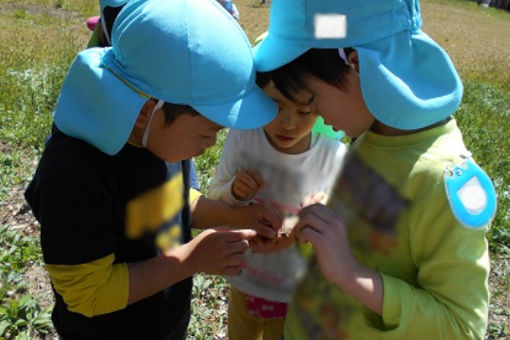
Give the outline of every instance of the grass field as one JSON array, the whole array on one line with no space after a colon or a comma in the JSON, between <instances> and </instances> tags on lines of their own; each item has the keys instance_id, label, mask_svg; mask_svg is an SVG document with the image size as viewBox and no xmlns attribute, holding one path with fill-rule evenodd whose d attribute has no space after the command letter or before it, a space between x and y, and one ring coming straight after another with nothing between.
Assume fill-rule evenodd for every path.
<instances>
[{"instance_id":1,"label":"grass field","mask_svg":"<svg viewBox=\"0 0 510 340\"><path fill-rule=\"evenodd\" d=\"M34 170L51 126L51 113L67 70L76 53L85 46L89 36L85 23L86 17L98 14L97 0L0 0L0 268L0 339L52 339L54 334L49 315L53 295L43 268L38 238L38 227L23 201L22 191ZM488 236L492 255L492 271L490 281L492 297L487 339L510 339L510 139L507 134L510 127L510 46L508 39L510 28L510 13L495 9L477 7L476 2L459 0L422 0L424 30L448 50L466 85L463 103L456 116L468 146L478 161L494 180L499 198L497 215ZM195 279L193 310L194 314L189 330L189 339L225 339L226 305L225 293L226 285L221 278L199 274ZM267 28L269 8L265 6L260 7L257 0L235 0L241 12L241 24L252 41ZM221 143L196 160L202 186L206 190L221 151Z\"/></svg>"}]
</instances>

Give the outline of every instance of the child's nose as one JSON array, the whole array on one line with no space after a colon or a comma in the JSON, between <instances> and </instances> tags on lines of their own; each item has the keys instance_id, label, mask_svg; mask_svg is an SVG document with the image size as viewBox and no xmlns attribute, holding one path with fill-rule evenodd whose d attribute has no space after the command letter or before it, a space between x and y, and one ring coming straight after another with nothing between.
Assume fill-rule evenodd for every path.
<instances>
[{"instance_id":1,"label":"child's nose","mask_svg":"<svg viewBox=\"0 0 510 340\"><path fill-rule=\"evenodd\" d=\"M286 112L282 112L282 116L283 115L280 121L280 126L285 129L292 129L295 127L296 121L294 116L291 112L287 111Z\"/></svg>"}]
</instances>

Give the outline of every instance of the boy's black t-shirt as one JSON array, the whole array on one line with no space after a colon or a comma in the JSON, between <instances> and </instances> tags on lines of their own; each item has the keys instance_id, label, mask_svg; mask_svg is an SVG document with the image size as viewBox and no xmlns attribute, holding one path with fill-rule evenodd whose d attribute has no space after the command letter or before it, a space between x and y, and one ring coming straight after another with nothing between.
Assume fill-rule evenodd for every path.
<instances>
[{"instance_id":1,"label":"boy's black t-shirt","mask_svg":"<svg viewBox=\"0 0 510 340\"><path fill-rule=\"evenodd\" d=\"M41 243L45 262L49 264L75 265L84 264L114 254L116 263L142 261L158 255L154 232L145 232L142 237L131 239L126 236L126 226L129 222L128 206L149 196L152 201L141 205L145 209L161 209L162 203L153 201L169 195L157 193L160 188L168 188L168 182L183 181L178 194L180 206L174 207L177 213L158 222L158 229L180 225L182 237L180 241L184 243L190 241L190 212L188 202L189 172L189 161L178 163L166 163L145 149L127 144L117 155L109 156L83 141L70 137L55 129L47 144L35 175L25 194L26 198L41 226ZM52 317L55 326L60 335L67 339L167 339L174 329L186 325L189 317L191 286L191 277L178 283L148 298L128 306L122 310L89 318L83 315L69 311L61 296L55 290L56 302ZM144 227L135 223L134 227ZM148 192L157 194L144 195Z\"/></svg>"}]
</instances>

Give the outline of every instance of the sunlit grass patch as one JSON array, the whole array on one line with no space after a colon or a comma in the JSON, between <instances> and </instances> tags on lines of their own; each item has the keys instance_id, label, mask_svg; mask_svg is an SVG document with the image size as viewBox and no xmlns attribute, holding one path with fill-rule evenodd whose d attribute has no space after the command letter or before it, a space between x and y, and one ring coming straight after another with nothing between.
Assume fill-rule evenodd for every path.
<instances>
[{"instance_id":1,"label":"sunlit grass patch","mask_svg":"<svg viewBox=\"0 0 510 340\"><path fill-rule=\"evenodd\" d=\"M510 140L508 133L510 118L510 93L488 84L483 83L479 81L465 80L465 93L461 107L455 116L463 133L464 139L468 147L472 152L475 158L493 180L498 194L498 208L489 237L492 251L504 251L510 255Z\"/></svg>"},{"instance_id":2,"label":"sunlit grass patch","mask_svg":"<svg viewBox=\"0 0 510 340\"><path fill-rule=\"evenodd\" d=\"M424 25L423 30L433 37L437 42L447 50L463 78L476 79L510 91L510 44L508 40L510 29L510 13L499 9L478 6L475 1L457 0L430 0L421 2L423 14Z\"/></svg>"},{"instance_id":3,"label":"sunlit grass patch","mask_svg":"<svg viewBox=\"0 0 510 340\"><path fill-rule=\"evenodd\" d=\"M40 154L45 139L49 134L52 120L51 115L57 99L60 88L69 66L77 51L83 48L90 34L85 26L83 17L77 14L71 15L67 12L61 15L58 9L30 3L18 2L16 4L0 2L0 75L1 82L0 91L0 149L3 153L0 157L0 200L3 200L9 187L26 182L34 167L34 161Z\"/></svg>"}]
</instances>

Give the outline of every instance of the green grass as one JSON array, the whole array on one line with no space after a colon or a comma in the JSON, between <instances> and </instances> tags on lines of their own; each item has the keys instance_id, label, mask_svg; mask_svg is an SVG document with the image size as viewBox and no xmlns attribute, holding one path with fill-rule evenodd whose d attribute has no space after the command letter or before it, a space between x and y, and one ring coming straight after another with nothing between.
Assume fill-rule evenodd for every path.
<instances>
[{"instance_id":1,"label":"green grass","mask_svg":"<svg viewBox=\"0 0 510 340\"><path fill-rule=\"evenodd\" d=\"M69 66L77 51L82 48L88 36L85 26L83 16L75 12L56 8L57 1L45 2L44 6L31 4L25 1L19 1L14 5L6 1L0 0L0 42L2 46L0 50L0 149L2 153L0 157L0 200L4 200L10 187L24 183L33 170L34 160L40 155L44 139L48 136L51 124L51 115L63 80ZM93 4L94 0L87 3Z\"/></svg>"},{"instance_id":2,"label":"green grass","mask_svg":"<svg viewBox=\"0 0 510 340\"><path fill-rule=\"evenodd\" d=\"M65 74L77 51L84 47L89 37L85 24L86 17L97 14L97 0L0 0L0 110L0 209L4 209L12 191L25 185L32 174L43 149L43 144L50 131L52 112ZM464 80L465 92L463 103L456 116L468 146L476 159L493 179L499 196L498 211L488 237L492 254L510 254L510 139L507 135L509 126L510 108L510 46L505 32L510 32L510 13L499 10L480 8L473 1L455 0L422 0L424 29L449 52ZM0 339L42 338L47 332L52 332L48 309L41 307L41 297L30 294L23 275L27 268L42 261L38 239L34 236L28 236L0 220L0 335ZM192 318L188 336L193 339L203 339L224 333L226 316L224 312L226 285L224 280L215 276L198 275L195 280ZM269 7L258 7L258 0L235 0L241 12L241 23L251 41L267 29ZM223 131L217 145L195 160L202 188L206 192L221 153L221 148L225 135ZM494 296L495 301L508 292L510 283L507 276L510 264L506 261L497 262ZM494 339L508 331L503 322L490 322L488 338ZM505 315L510 309L510 301L491 306L491 313Z\"/></svg>"},{"instance_id":3,"label":"green grass","mask_svg":"<svg viewBox=\"0 0 510 340\"><path fill-rule=\"evenodd\" d=\"M41 338L50 333L52 328L52 324L50 318L51 312L50 308L41 309L36 299L29 294L25 294L19 299L8 299L7 304L3 299L0 308L0 338L4 337L8 339L10 338L19 340L33 338Z\"/></svg>"},{"instance_id":4,"label":"green grass","mask_svg":"<svg viewBox=\"0 0 510 340\"><path fill-rule=\"evenodd\" d=\"M198 178L201 190L201 192L207 195L208 188L214 176L215 170L221 156L222 146L225 140L228 131L225 129L218 134L217 140L217 144L213 147L206 150L204 154L194 160Z\"/></svg>"},{"instance_id":5,"label":"green grass","mask_svg":"<svg viewBox=\"0 0 510 340\"><path fill-rule=\"evenodd\" d=\"M468 79L480 81L497 87L510 92L510 73L507 69L510 65L510 45L505 39L505 32L510 32L510 12L492 8L486 8L478 6L475 1L459 0L430 0L421 2L424 24L422 29L440 43L450 55L464 80Z\"/></svg>"},{"instance_id":6,"label":"green grass","mask_svg":"<svg viewBox=\"0 0 510 340\"><path fill-rule=\"evenodd\" d=\"M462 105L456 115L466 143L472 152L475 159L481 164L492 179L498 194L498 208L489 237L491 249L496 252L504 252L510 255L510 156L510 140L507 135L510 121L510 93L479 81L471 80L465 80L465 94Z\"/></svg>"},{"instance_id":7,"label":"green grass","mask_svg":"<svg viewBox=\"0 0 510 340\"><path fill-rule=\"evenodd\" d=\"M191 317L187 335L187 339L211 339L213 335L218 336L223 339L226 337L226 330L227 316L226 309L228 298L228 285L222 277L202 274L194 275L193 283L192 315Z\"/></svg>"},{"instance_id":8,"label":"green grass","mask_svg":"<svg viewBox=\"0 0 510 340\"><path fill-rule=\"evenodd\" d=\"M24 236L17 230L10 229L9 226L0 226L0 233L0 339L5 338L27 339L30 337L43 336L51 331L52 327L50 317L50 308L42 308L38 302L38 297L33 296L27 292L27 284L24 280L24 271L27 266L37 262L41 262L42 258L40 247L38 239L32 236Z\"/></svg>"}]
</instances>

